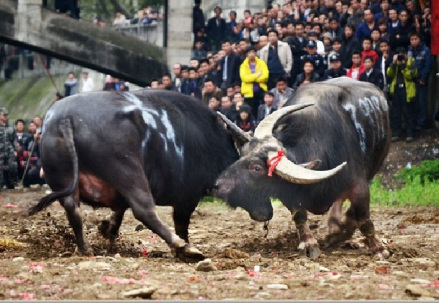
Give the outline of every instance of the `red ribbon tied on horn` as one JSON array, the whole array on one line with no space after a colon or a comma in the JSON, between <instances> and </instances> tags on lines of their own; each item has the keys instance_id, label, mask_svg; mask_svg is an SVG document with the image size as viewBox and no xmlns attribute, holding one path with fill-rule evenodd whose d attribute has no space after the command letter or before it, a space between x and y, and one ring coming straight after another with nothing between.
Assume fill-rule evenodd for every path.
<instances>
[{"instance_id":1,"label":"red ribbon tied on horn","mask_svg":"<svg viewBox=\"0 0 439 303\"><path fill-rule=\"evenodd\" d=\"M282 150L278 150L277 152L277 156L275 156L267 160L267 164L269 168L268 171L268 176L271 177L272 177L273 172L278 164L281 160L284 155L285 157L284 151Z\"/></svg>"}]
</instances>

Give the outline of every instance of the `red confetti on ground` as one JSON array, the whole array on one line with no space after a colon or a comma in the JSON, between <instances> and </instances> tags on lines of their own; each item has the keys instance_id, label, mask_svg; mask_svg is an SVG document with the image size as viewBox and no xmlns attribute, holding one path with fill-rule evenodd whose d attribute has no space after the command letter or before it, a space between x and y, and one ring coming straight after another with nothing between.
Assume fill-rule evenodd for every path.
<instances>
[{"instance_id":1,"label":"red confetti on ground","mask_svg":"<svg viewBox=\"0 0 439 303\"><path fill-rule=\"evenodd\" d=\"M19 206L12 204L6 204L4 205L3 206L3 207L8 208L16 208Z\"/></svg>"},{"instance_id":2,"label":"red confetti on ground","mask_svg":"<svg viewBox=\"0 0 439 303\"><path fill-rule=\"evenodd\" d=\"M26 282L28 280L26 279L16 279L14 282L17 284L22 284Z\"/></svg>"},{"instance_id":3,"label":"red confetti on ground","mask_svg":"<svg viewBox=\"0 0 439 303\"><path fill-rule=\"evenodd\" d=\"M393 290L394 288L393 286L385 284L378 284L378 288L381 290Z\"/></svg>"},{"instance_id":4,"label":"red confetti on ground","mask_svg":"<svg viewBox=\"0 0 439 303\"><path fill-rule=\"evenodd\" d=\"M437 281L433 281L433 282L428 284L428 286L433 287L439 287L439 280L435 280Z\"/></svg>"},{"instance_id":5,"label":"red confetti on ground","mask_svg":"<svg viewBox=\"0 0 439 303\"><path fill-rule=\"evenodd\" d=\"M110 276L103 276L102 279L105 283L106 282L113 284L133 284L138 281L131 278L132 279L127 279L123 278L121 279L116 277Z\"/></svg>"},{"instance_id":6,"label":"red confetti on ground","mask_svg":"<svg viewBox=\"0 0 439 303\"><path fill-rule=\"evenodd\" d=\"M41 287L39 288L44 289L50 289L50 285L41 285Z\"/></svg>"},{"instance_id":7,"label":"red confetti on ground","mask_svg":"<svg viewBox=\"0 0 439 303\"><path fill-rule=\"evenodd\" d=\"M197 283L201 281L200 277L196 276L190 276L189 278L189 282L192 283Z\"/></svg>"},{"instance_id":8,"label":"red confetti on ground","mask_svg":"<svg viewBox=\"0 0 439 303\"><path fill-rule=\"evenodd\" d=\"M146 257L147 253L147 251L144 247L142 250L142 256L145 257Z\"/></svg>"},{"instance_id":9,"label":"red confetti on ground","mask_svg":"<svg viewBox=\"0 0 439 303\"><path fill-rule=\"evenodd\" d=\"M139 274L142 275L146 275L148 272L148 270L139 270Z\"/></svg>"},{"instance_id":10,"label":"red confetti on ground","mask_svg":"<svg viewBox=\"0 0 439 303\"><path fill-rule=\"evenodd\" d=\"M374 271L376 275L377 274L388 274L388 268L385 266L378 266L380 267L376 267Z\"/></svg>"}]
</instances>

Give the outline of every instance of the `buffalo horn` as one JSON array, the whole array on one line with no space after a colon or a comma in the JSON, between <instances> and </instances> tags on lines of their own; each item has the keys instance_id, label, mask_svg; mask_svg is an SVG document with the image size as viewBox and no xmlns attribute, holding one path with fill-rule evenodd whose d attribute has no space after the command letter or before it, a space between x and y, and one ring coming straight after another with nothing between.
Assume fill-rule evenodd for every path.
<instances>
[{"instance_id":1,"label":"buffalo horn","mask_svg":"<svg viewBox=\"0 0 439 303\"><path fill-rule=\"evenodd\" d=\"M339 172L348 162L344 162L333 169L323 171L313 170L308 169L294 163L288 159L285 156L281 158L274 171L279 176L283 179L292 183L303 184L310 184L317 183L333 176ZM277 156L279 154L274 151L268 153L268 158L270 159Z\"/></svg>"},{"instance_id":2,"label":"buffalo horn","mask_svg":"<svg viewBox=\"0 0 439 303\"><path fill-rule=\"evenodd\" d=\"M300 104L284 107L274 112L261 121L255 130L254 135L255 138L261 139L267 136L272 136L273 129L276 122L284 116L295 111L300 110L306 107L313 105L313 103L307 103L305 104Z\"/></svg>"},{"instance_id":3,"label":"buffalo horn","mask_svg":"<svg viewBox=\"0 0 439 303\"><path fill-rule=\"evenodd\" d=\"M233 136L238 140L241 146L246 143L250 141L251 137L250 135L246 133L224 115L221 113L217 111L217 115L225 122Z\"/></svg>"}]
</instances>

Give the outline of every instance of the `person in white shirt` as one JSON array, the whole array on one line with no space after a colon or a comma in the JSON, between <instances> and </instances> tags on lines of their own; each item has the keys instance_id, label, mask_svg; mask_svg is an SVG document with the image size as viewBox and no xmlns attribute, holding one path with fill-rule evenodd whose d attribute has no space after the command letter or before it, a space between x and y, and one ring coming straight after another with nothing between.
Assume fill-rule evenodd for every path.
<instances>
[{"instance_id":1,"label":"person in white shirt","mask_svg":"<svg viewBox=\"0 0 439 303\"><path fill-rule=\"evenodd\" d=\"M82 87L81 92L86 92L93 91L94 89L94 84L93 79L89 77L88 72L87 73L86 71L82 73Z\"/></svg>"}]
</instances>

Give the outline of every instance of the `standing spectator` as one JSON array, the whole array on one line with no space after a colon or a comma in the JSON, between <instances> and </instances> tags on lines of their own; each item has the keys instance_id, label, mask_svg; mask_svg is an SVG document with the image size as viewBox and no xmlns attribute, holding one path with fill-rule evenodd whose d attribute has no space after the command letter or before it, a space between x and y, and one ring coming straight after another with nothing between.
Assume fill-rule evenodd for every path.
<instances>
[{"instance_id":1,"label":"standing spectator","mask_svg":"<svg viewBox=\"0 0 439 303\"><path fill-rule=\"evenodd\" d=\"M244 96L246 103L250 105L252 112L253 116L256 117L258 108L261 103L262 99L263 93L267 91L267 84L269 76L269 71L267 65L264 60L257 58L255 48L251 45L247 50L247 57L241 65L240 68L241 88L241 92Z\"/></svg>"},{"instance_id":2,"label":"standing spectator","mask_svg":"<svg viewBox=\"0 0 439 303\"><path fill-rule=\"evenodd\" d=\"M355 51L352 55L352 65L350 69L348 69L347 74L347 76L354 79L359 80L359 75L365 71L365 68L362 61L362 56L360 52L359 51Z\"/></svg>"},{"instance_id":3,"label":"standing spectator","mask_svg":"<svg viewBox=\"0 0 439 303\"><path fill-rule=\"evenodd\" d=\"M270 89L274 87L276 82L275 82L278 77L283 76L289 77L293 62L291 50L288 44L284 42L278 40L278 32L275 30L270 30L268 33L268 38L269 42L260 52L262 60L266 62L269 70L268 88Z\"/></svg>"},{"instance_id":4,"label":"standing spectator","mask_svg":"<svg viewBox=\"0 0 439 303\"><path fill-rule=\"evenodd\" d=\"M392 60L393 55L390 51L390 46L387 40L383 39L381 39L380 44L380 51L381 55L380 56L375 64L375 68L379 69L383 76L383 83L384 87L383 90L386 95L386 97L389 91L389 85L390 83L389 78L387 75L387 70L390 65L391 64L393 59Z\"/></svg>"},{"instance_id":5,"label":"standing spectator","mask_svg":"<svg viewBox=\"0 0 439 303\"><path fill-rule=\"evenodd\" d=\"M380 35L381 39L389 39L388 30L388 23L387 19L383 18L382 18L378 20L378 28L380 32Z\"/></svg>"},{"instance_id":6,"label":"standing spectator","mask_svg":"<svg viewBox=\"0 0 439 303\"><path fill-rule=\"evenodd\" d=\"M166 90L170 90L174 91L175 89L175 87L173 87L171 75L170 74L166 74L162 76L162 83L163 87L162 88Z\"/></svg>"},{"instance_id":7,"label":"standing spectator","mask_svg":"<svg viewBox=\"0 0 439 303\"><path fill-rule=\"evenodd\" d=\"M348 14L347 23L346 25L348 25L354 28L356 28L362 23L363 19L363 10L361 9L360 2L359 0L351 0L350 2L351 4L348 10Z\"/></svg>"},{"instance_id":8,"label":"standing spectator","mask_svg":"<svg viewBox=\"0 0 439 303\"><path fill-rule=\"evenodd\" d=\"M15 122L15 133L18 146L16 160L17 158L17 175L20 181L22 179L25 168L28 155L27 150L28 145L32 139L32 137L29 133L25 132L25 121L21 119L17 119Z\"/></svg>"},{"instance_id":9,"label":"standing spectator","mask_svg":"<svg viewBox=\"0 0 439 303\"><path fill-rule=\"evenodd\" d=\"M304 56L303 55L301 59L302 65L302 71L305 61L310 58L313 62L314 67L314 71L319 75L319 78L322 78L325 70L327 69L327 66L326 61L321 55L317 54L317 46L315 41L311 40L309 40L307 46L307 50L308 54Z\"/></svg>"},{"instance_id":10,"label":"standing spectator","mask_svg":"<svg viewBox=\"0 0 439 303\"><path fill-rule=\"evenodd\" d=\"M381 33L379 29L377 28L376 28L371 31L372 49L373 50L377 53L379 53L379 46L381 38Z\"/></svg>"},{"instance_id":11,"label":"standing spectator","mask_svg":"<svg viewBox=\"0 0 439 303\"><path fill-rule=\"evenodd\" d=\"M332 16L329 20L330 25L330 29L329 33L333 39L337 37L341 38L343 34L343 30L341 26L340 26L337 18L333 17Z\"/></svg>"},{"instance_id":12,"label":"standing spectator","mask_svg":"<svg viewBox=\"0 0 439 303\"><path fill-rule=\"evenodd\" d=\"M329 57L335 54L339 55L341 58L341 52L342 42L341 38L336 37L332 43L332 48L327 57L328 58L327 61L329 61Z\"/></svg>"},{"instance_id":13,"label":"standing spectator","mask_svg":"<svg viewBox=\"0 0 439 303\"><path fill-rule=\"evenodd\" d=\"M182 65L181 68L181 80L180 91L182 94L189 95L189 88L188 84L189 80L189 70L188 66L184 65Z\"/></svg>"},{"instance_id":14,"label":"standing spectator","mask_svg":"<svg viewBox=\"0 0 439 303\"><path fill-rule=\"evenodd\" d=\"M370 9L366 9L365 11L364 9L364 20L359 26L356 31L356 36L357 40L361 43L362 42L364 38L369 37L369 39L371 35L371 31L376 28L377 28L377 25L374 19L373 13L372 13Z\"/></svg>"},{"instance_id":15,"label":"standing spectator","mask_svg":"<svg viewBox=\"0 0 439 303\"><path fill-rule=\"evenodd\" d=\"M324 56L325 47L324 46L323 42L319 40L319 37L317 32L313 30L311 30L308 35L308 37L309 41L313 41L316 42L316 46L317 48L316 50L317 54Z\"/></svg>"},{"instance_id":16,"label":"standing spectator","mask_svg":"<svg viewBox=\"0 0 439 303\"><path fill-rule=\"evenodd\" d=\"M32 121L35 123L36 129L36 133L41 134L42 132L42 120L40 116L36 115L36 117L35 115Z\"/></svg>"},{"instance_id":17,"label":"standing spectator","mask_svg":"<svg viewBox=\"0 0 439 303\"><path fill-rule=\"evenodd\" d=\"M381 4L378 3L379 11L374 12L373 4L371 7L372 12L376 21L380 20L382 18L388 19L389 17L389 8L390 8L388 0L381 0ZM377 7L377 5L374 6Z\"/></svg>"},{"instance_id":18,"label":"standing spectator","mask_svg":"<svg viewBox=\"0 0 439 303\"><path fill-rule=\"evenodd\" d=\"M33 184L37 184L41 185L45 183L44 179L40 177L41 163L41 159L40 154L39 145L41 138L41 134L38 133L36 124L32 120L28 125L28 130L30 134L32 139L28 144L27 149L29 160L29 164L28 169L26 173L23 178L23 186L26 188Z\"/></svg>"},{"instance_id":19,"label":"standing spectator","mask_svg":"<svg viewBox=\"0 0 439 303\"><path fill-rule=\"evenodd\" d=\"M354 51L361 51L361 45L359 41L355 38L354 33L354 27L348 24L345 27L344 32L344 36L342 44L341 55L341 61L343 62L343 66L346 68L350 68L352 63L351 62L352 55Z\"/></svg>"},{"instance_id":20,"label":"standing spectator","mask_svg":"<svg viewBox=\"0 0 439 303\"><path fill-rule=\"evenodd\" d=\"M76 94L77 93L77 89L78 81L75 77L73 72L69 72L68 77L64 84L65 92L65 97Z\"/></svg>"},{"instance_id":21,"label":"standing spectator","mask_svg":"<svg viewBox=\"0 0 439 303\"><path fill-rule=\"evenodd\" d=\"M122 12L116 12L116 16L114 20L113 21L113 25L121 25L125 24L127 20L126 21L126 16L121 13Z\"/></svg>"},{"instance_id":22,"label":"standing spectator","mask_svg":"<svg viewBox=\"0 0 439 303\"><path fill-rule=\"evenodd\" d=\"M426 110L427 92L428 78L432 68L432 60L430 50L421 40L420 34L416 32L412 32L410 35L410 46L408 52L408 57L409 59L413 58L415 61L417 69L416 89L417 95L417 105L416 128L419 129L427 127L428 121L427 122Z\"/></svg>"},{"instance_id":23,"label":"standing spectator","mask_svg":"<svg viewBox=\"0 0 439 303\"><path fill-rule=\"evenodd\" d=\"M193 67L191 67L187 70L189 70L188 92L190 96L194 97L200 100L202 99L202 96L201 91L198 85L198 75L197 70Z\"/></svg>"},{"instance_id":24,"label":"standing spectator","mask_svg":"<svg viewBox=\"0 0 439 303\"><path fill-rule=\"evenodd\" d=\"M239 76L239 71L241 60L239 56L233 52L232 45L230 40L224 40L222 43L222 49L225 53L225 56L221 59L220 64L220 74L219 81L221 90L225 95L227 87L232 84L240 81Z\"/></svg>"},{"instance_id":25,"label":"standing spectator","mask_svg":"<svg viewBox=\"0 0 439 303\"><path fill-rule=\"evenodd\" d=\"M172 81L172 87L173 87L175 91L181 92L182 80L182 65L179 63L175 63L173 66L173 70L174 78Z\"/></svg>"},{"instance_id":26,"label":"standing spectator","mask_svg":"<svg viewBox=\"0 0 439 303\"><path fill-rule=\"evenodd\" d=\"M233 42L237 42L239 39L239 35L240 29L239 31L238 23L236 20L237 15L236 11L232 10L229 12L230 21L226 23L226 39L227 39Z\"/></svg>"},{"instance_id":27,"label":"standing spectator","mask_svg":"<svg viewBox=\"0 0 439 303\"><path fill-rule=\"evenodd\" d=\"M12 188L15 186L10 181L16 177L16 172L17 168L15 158L15 148L14 144L10 139L10 130L7 124L8 117L8 112L3 106L0 110L0 191L2 191L4 185L8 185L8 188ZM7 173L7 181L4 174L4 173ZM15 135L14 138L15 141Z\"/></svg>"},{"instance_id":28,"label":"standing spectator","mask_svg":"<svg viewBox=\"0 0 439 303\"><path fill-rule=\"evenodd\" d=\"M302 22L297 22L296 25L295 36L291 37L288 42L291 48L293 57L293 66L291 72L291 78L289 83L290 85L295 82L297 76L301 71L301 62L300 58L307 54L306 48L308 41L304 36L304 26Z\"/></svg>"},{"instance_id":29,"label":"standing spectator","mask_svg":"<svg viewBox=\"0 0 439 303\"><path fill-rule=\"evenodd\" d=\"M264 104L261 104L258 109L257 121L258 123L261 121L276 110L277 110L277 108L274 102L275 97L271 91L264 93Z\"/></svg>"},{"instance_id":30,"label":"standing spectator","mask_svg":"<svg viewBox=\"0 0 439 303\"><path fill-rule=\"evenodd\" d=\"M207 52L204 48L203 40L200 38L196 37L195 40L194 45L194 49L192 50L192 54L191 58L198 59L196 60L201 60L207 57Z\"/></svg>"},{"instance_id":31,"label":"standing spectator","mask_svg":"<svg viewBox=\"0 0 439 303\"><path fill-rule=\"evenodd\" d=\"M286 102L293 94L294 93L293 89L287 86L287 79L284 77L279 77L276 82L276 87L270 90L270 91L273 95L274 99L274 104L277 108L281 108Z\"/></svg>"},{"instance_id":32,"label":"standing spectator","mask_svg":"<svg viewBox=\"0 0 439 303\"><path fill-rule=\"evenodd\" d=\"M204 82L204 86L202 92L202 103L206 105L209 105L209 100L213 97L215 97L218 101L222 99L222 94L221 90L217 87L213 79L209 78L207 78Z\"/></svg>"},{"instance_id":33,"label":"standing spectator","mask_svg":"<svg viewBox=\"0 0 439 303\"><path fill-rule=\"evenodd\" d=\"M221 41L225 38L226 28L226 24L225 20L221 17L222 10L220 6L216 6L214 9L215 17L210 18L208 21L206 31L207 35L210 39L211 45L211 50L216 51L220 50L221 48Z\"/></svg>"},{"instance_id":34,"label":"standing spectator","mask_svg":"<svg viewBox=\"0 0 439 303\"><path fill-rule=\"evenodd\" d=\"M314 71L314 62L312 58L305 58L303 68L303 73L299 74L296 79L296 81L293 86L293 88L296 92L299 87L304 86L308 84L316 82L320 80L320 77L318 73Z\"/></svg>"},{"instance_id":35,"label":"standing spectator","mask_svg":"<svg viewBox=\"0 0 439 303\"><path fill-rule=\"evenodd\" d=\"M195 34L200 31L203 32L204 32L205 22L204 15L202 9L200 8L201 2L201 0L195 0L195 3L193 9L193 33Z\"/></svg>"},{"instance_id":36,"label":"standing spectator","mask_svg":"<svg viewBox=\"0 0 439 303\"><path fill-rule=\"evenodd\" d=\"M82 87L81 92L89 92L94 90L94 82L93 80L89 75L87 71L84 71L82 74Z\"/></svg>"},{"instance_id":37,"label":"standing spectator","mask_svg":"<svg viewBox=\"0 0 439 303\"><path fill-rule=\"evenodd\" d=\"M335 54L329 58L331 68L325 71L324 74L324 80L346 76L346 69L343 68L340 60L340 56Z\"/></svg>"},{"instance_id":38,"label":"standing spectator","mask_svg":"<svg viewBox=\"0 0 439 303\"><path fill-rule=\"evenodd\" d=\"M402 122L401 117L403 114L406 125L407 136L405 141L409 142L413 141L413 137L415 129L414 117L415 111L416 86L415 81L417 74L416 62L414 58L407 58L405 48L398 48L393 58L393 62L387 70L387 74L392 80L390 88L390 92L393 97L391 112L392 136L392 141L394 142L399 140L402 132Z\"/></svg>"},{"instance_id":39,"label":"standing spectator","mask_svg":"<svg viewBox=\"0 0 439 303\"><path fill-rule=\"evenodd\" d=\"M408 22L409 18L407 10L402 10L399 15L399 25L395 28L393 30L389 37L392 48L395 49L399 47L402 47L407 48L410 44L410 40L408 36L409 33L416 31L416 29L414 25Z\"/></svg>"},{"instance_id":40,"label":"standing spectator","mask_svg":"<svg viewBox=\"0 0 439 303\"><path fill-rule=\"evenodd\" d=\"M370 56L366 56L368 57L364 58L363 63L365 67L365 71L361 74L360 75L359 80L364 82L368 82L373 84L380 88L382 91L384 87L384 82L382 73L378 70L379 69L374 68L373 58Z\"/></svg>"},{"instance_id":41,"label":"standing spectator","mask_svg":"<svg viewBox=\"0 0 439 303\"><path fill-rule=\"evenodd\" d=\"M362 47L363 45L363 50L361 53L363 59L368 56L371 56L374 60L374 64L378 59L378 55L372 48L372 39L369 37L365 37L363 40Z\"/></svg>"}]
</instances>

